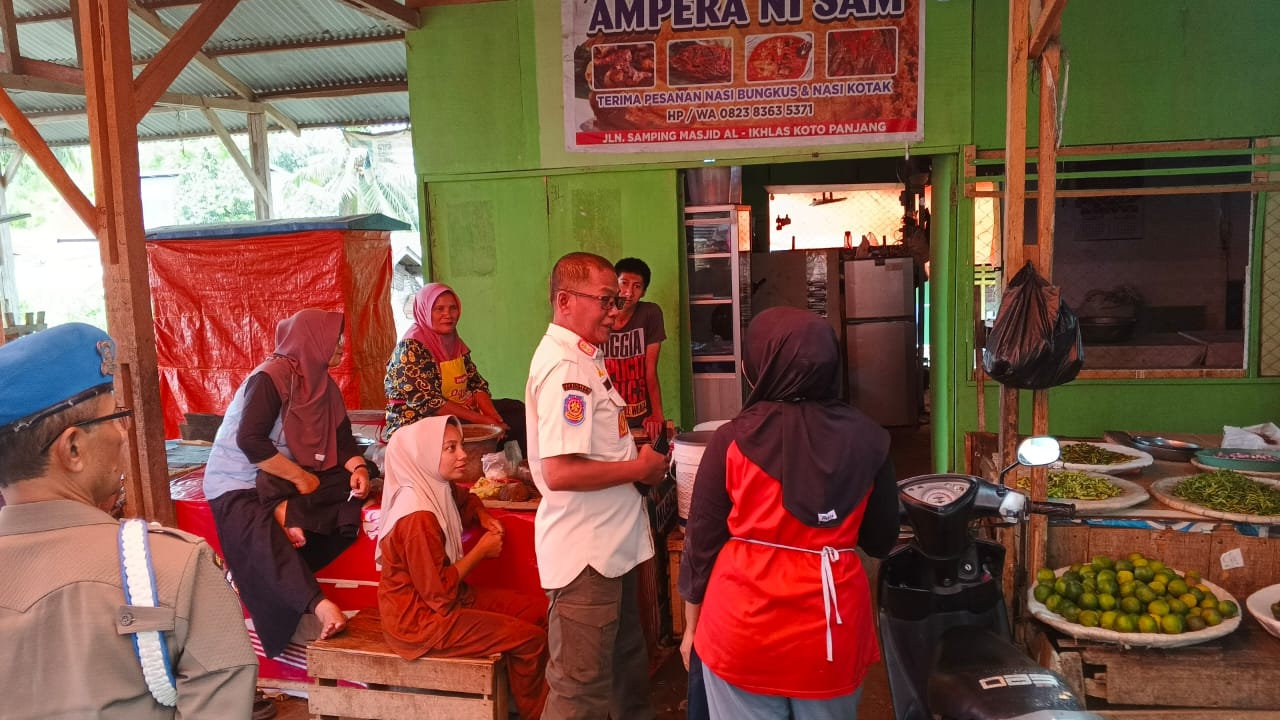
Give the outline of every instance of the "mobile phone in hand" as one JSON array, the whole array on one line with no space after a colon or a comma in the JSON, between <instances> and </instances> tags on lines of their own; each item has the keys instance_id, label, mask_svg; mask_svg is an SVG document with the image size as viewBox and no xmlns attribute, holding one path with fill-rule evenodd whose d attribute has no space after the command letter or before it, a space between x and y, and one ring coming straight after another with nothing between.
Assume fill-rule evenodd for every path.
<instances>
[{"instance_id":1,"label":"mobile phone in hand","mask_svg":"<svg viewBox=\"0 0 1280 720\"><path fill-rule=\"evenodd\" d=\"M669 439L667 433L664 432L659 434L657 438L654 439L651 446L654 451L660 454L665 455L669 452Z\"/></svg>"}]
</instances>

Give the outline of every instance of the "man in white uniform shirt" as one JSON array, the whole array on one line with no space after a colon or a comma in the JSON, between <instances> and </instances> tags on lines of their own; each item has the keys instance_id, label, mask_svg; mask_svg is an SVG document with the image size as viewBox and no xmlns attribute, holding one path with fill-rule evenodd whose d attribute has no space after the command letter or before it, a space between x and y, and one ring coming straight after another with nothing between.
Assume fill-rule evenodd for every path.
<instances>
[{"instance_id":1,"label":"man in white uniform shirt","mask_svg":"<svg viewBox=\"0 0 1280 720\"><path fill-rule=\"evenodd\" d=\"M577 719L650 720L656 716L649 699L647 654L639 618L635 568L654 554L645 503L633 483L658 484L667 471L667 458L647 447L637 453L625 417L625 403L608 377L599 345L605 343L621 304L613 265L599 255L577 252L562 256L553 269L549 291L554 316L532 359L525 397L531 472L543 497L535 519L535 544L541 582L549 598L548 641L550 656L546 674L550 690L543 716L546 720Z\"/></svg>"}]
</instances>

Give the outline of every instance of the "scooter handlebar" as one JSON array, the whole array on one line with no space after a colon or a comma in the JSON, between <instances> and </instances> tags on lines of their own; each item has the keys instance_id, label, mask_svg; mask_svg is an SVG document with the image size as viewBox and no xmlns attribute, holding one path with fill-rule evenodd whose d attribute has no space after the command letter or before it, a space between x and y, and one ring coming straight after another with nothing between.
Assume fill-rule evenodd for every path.
<instances>
[{"instance_id":1,"label":"scooter handlebar","mask_svg":"<svg viewBox=\"0 0 1280 720\"><path fill-rule=\"evenodd\" d=\"M1027 500L1027 510L1031 513L1049 516L1074 517L1076 510L1075 504L1046 502L1038 502Z\"/></svg>"}]
</instances>

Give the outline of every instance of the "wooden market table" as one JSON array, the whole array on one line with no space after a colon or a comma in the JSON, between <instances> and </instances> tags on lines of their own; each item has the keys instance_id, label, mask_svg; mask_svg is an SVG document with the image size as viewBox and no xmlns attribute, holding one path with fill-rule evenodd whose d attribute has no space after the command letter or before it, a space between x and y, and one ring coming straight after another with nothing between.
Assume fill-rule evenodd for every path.
<instances>
[{"instance_id":1,"label":"wooden market table","mask_svg":"<svg viewBox=\"0 0 1280 720\"><path fill-rule=\"evenodd\" d=\"M1169 649L1135 648L1073 639L1036 621L1029 621L1028 648L1041 664L1064 675L1092 710L1115 720L1241 720L1280 719L1280 640L1267 634L1248 613L1244 600L1257 589L1280 581L1280 526L1258 526L1206 517L1168 507L1154 497L1131 508L1094 513L1080 512L1074 520L1056 520L1048 526L1046 566L1055 568L1090 560L1096 555L1123 556L1138 551L1181 572L1192 570L1233 594L1244 616L1240 628L1228 636L1196 645ZM1191 463L1154 459L1152 465L1134 473L1117 475L1150 490L1153 481L1203 472ZM978 468L994 448L993 436L966 438L971 468ZM1220 436L1155 432L1146 433L1217 448Z\"/></svg>"}]
</instances>

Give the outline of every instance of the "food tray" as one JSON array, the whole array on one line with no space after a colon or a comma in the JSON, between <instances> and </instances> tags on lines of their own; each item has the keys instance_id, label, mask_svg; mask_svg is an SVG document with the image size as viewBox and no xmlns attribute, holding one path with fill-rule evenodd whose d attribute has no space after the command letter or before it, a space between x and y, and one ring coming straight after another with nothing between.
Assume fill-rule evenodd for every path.
<instances>
[{"instance_id":1,"label":"food tray","mask_svg":"<svg viewBox=\"0 0 1280 720\"><path fill-rule=\"evenodd\" d=\"M1248 610L1262 627L1273 636L1280 638L1280 620L1275 619L1271 612L1271 605L1280 601L1280 584L1274 584L1260 589L1249 596L1246 601L1246 606Z\"/></svg>"},{"instance_id":2,"label":"food tray","mask_svg":"<svg viewBox=\"0 0 1280 720\"><path fill-rule=\"evenodd\" d=\"M1048 498L1048 502L1069 503L1074 505L1078 514L1084 513L1088 514L1108 512L1136 506L1148 500L1150 496L1146 490L1139 484L1115 476L1102 473L1087 471L1076 471L1084 472L1088 475L1102 478L1112 483L1122 491L1120 495L1100 500L1088 500L1068 498Z\"/></svg>"},{"instance_id":3,"label":"food tray","mask_svg":"<svg viewBox=\"0 0 1280 720\"><path fill-rule=\"evenodd\" d=\"M1280 515L1257 515L1220 511L1200 505L1174 495L1173 490L1181 482L1192 476L1180 476L1157 480L1152 483L1150 492L1156 499L1172 508L1207 517L1243 523L1266 525L1280 525ZM1250 476L1254 481L1280 489L1280 481L1254 476Z\"/></svg>"},{"instance_id":4,"label":"food tray","mask_svg":"<svg viewBox=\"0 0 1280 720\"><path fill-rule=\"evenodd\" d=\"M1117 644L1126 647L1142 647L1167 648L1188 646L1225 636L1233 632L1239 627L1243 611L1215 626L1176 635L1156 633L1123 633L1098 627L1088 627L1068 621L1050 610L1034 598L1034 586L1027 589L1028 608L1032 615L1042 622L1069 636L1079 639ZM1202 583L1211 590L1219 600L1228 600L1240 605L1226 590L1207 580L1201 579ZM1055 574L1061 576L1069 567L1056 569Z\"/></svg>"},{"instance_id":5,"label":"food tray","mask_svg":"<svg viewBox=\"0 0 1280 720\"><path fill-rule=\"evenodd\" d=\"M1061 467L1067 470L1088 471L1110 474L1138 472L1154 463L1150 454L1134 448L1108 443L1080 441L1062 442L1063 447L1081 443L1092 445L1102 449L1129 456L1132 460L1106 465L1101 465L1060 462Z\"/></svg>"},{"instance_id":6,"label":"food tray","mask_svg":"<svg viewBox=\"0 0 1280 720\"><path fill-rule=\"evenodd\" d=\"M1267 449L1229 448L1209 448L1196 453L1195 458L1197 466L1207 467L1212 470L1227 469L1245 473L1266 473L1280 476L1280 451ZM1227 453L1246 453L1273 458L1268 460L1237 459L1218 457L1218 455Z\"/></svg>"},{"instance_id":7,"label":"food tray","mask_svg":"<svg viewBox=\"0 0 1280 720\"><path fill-rule=\"evenodd\" d=\"M528 511L533 511L537 509L542 498L538 498L533 500L516 502L512 501L502 501L494 499L482 499L483 505L487 508Z\"/></svg>"},{"instance_id":8,"label":"food tray","mask_svg":"<svg viewBox=\"0 0 1280 720\"><path fill-rule=\"evenodd\" d=\"M1280 479L1280 472L1265 472L1254 470L1236 470L1236 472L1252 477ZM1205 464L1195 457L1193 457L1190 462L1195 467L1200 470L1207 472L1212 472L1225 469L1225 468L1213 466Z\"/></svg>"}]
</instances>

